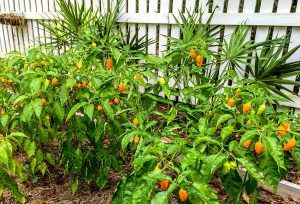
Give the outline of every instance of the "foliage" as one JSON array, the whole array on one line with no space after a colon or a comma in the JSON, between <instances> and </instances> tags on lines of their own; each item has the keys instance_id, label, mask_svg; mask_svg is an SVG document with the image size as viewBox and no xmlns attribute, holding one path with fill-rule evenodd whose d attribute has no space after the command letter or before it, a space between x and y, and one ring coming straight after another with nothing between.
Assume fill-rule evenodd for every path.
<instances>
[{"instance_id":1,"label":"foliage","mask_svg":"<svg viewBox=\"0 0 300 204\"><path fill-rule=\"evenodd\" d=\"M282 55L286 38L280 38L257 43L246 41L247 27L243 24L235 30L229 40L218 41L219 27L209 26L212 16L202 25L203 13L182 15L175 19L183 35L181 39L169 37L170 43L164 57L145 55L144 51L147 44L145 37L139 38L137 33L121 33L122 25L116 23L118 6L104 15L86 8L84 4L71 4L69 0L59 0L62 18L54 24L43 24L52 35L53 48L46 45L29 50L26 56L13 52L9 58L1 61L0 78L0 174L0 195L4 188L8 188L21 203L26 201L19 191L16 184L38 174L42 175L47 174L49 166L61 167L65 173L73 177L72 192L76 192L81 182L96 184L100 190L106 186L110 170L124 173L124 177L117 187L112 203L169 203L170 197L182 202L199 203L218 203L218 197L210 183L219 177L228 195L228 203L239 203L244 192L255 202L258 183L269 184L276 190L279 182L289 170L291 158L299 165L299 143L300 119L290 110L277 111L274 103L280 104L283 98L289 98L282 90L286 90L283 85L297 83L283 78L299 74L299 62L285 63L298 47ZM14 155L23 152L27 155L26 162L18 163ZM53 54L56 48L67 47L63 53ZM246 66L251 77L245 77L241 72ZM246 169L246 176L241 173L241 168ZM216 52L216 46L220 47L221 53ZM233 82L231 86L225 85L229 81ZM56 155L52 148L59 150ZM124 171L124 166L132 171Z\"/></svg>"}]
</instances>

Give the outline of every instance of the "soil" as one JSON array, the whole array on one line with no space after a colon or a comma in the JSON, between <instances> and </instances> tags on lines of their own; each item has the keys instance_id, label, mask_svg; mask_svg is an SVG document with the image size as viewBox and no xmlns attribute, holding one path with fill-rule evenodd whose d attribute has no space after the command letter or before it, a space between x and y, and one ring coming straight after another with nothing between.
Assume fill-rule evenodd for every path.
<instances>
[{"instance_id":1,"label":"soil","mask_svg":"<svg viewBox=\"0 0 300 204\"><path fill-rule=\"evenodd\" d=\"M293 183L298 184L300 185L300 171L297 166L295 162L293 161L292 160L291 170L290 168L285 178L285 180L286 180Z\"/></svg>"},{"instance_id":2,"label":"soil","mask_svg":"<svg viewBox=\"0 0 300 204\"><path fill-rule=\"evenodd\" d=\"M93 204L97 203L102 204L106 204L111 203L112 196L114 192L116 186L118 182L121 178L121 175L110 171L110 176L109 181L106 187L100 191L94 186L89 186L85 184L81 184L76 194L74 196L71 191L71 184L72 182L70 177L65 178L57 176L56 178L43 178L34 185L30 186L25 184L20 184L19 187L26 197L28 204L72 204ZM11 196L9 192L5 191L2 200L0 198L0 204L17 204L16 200Z\"/></svg>"}]
</instances>

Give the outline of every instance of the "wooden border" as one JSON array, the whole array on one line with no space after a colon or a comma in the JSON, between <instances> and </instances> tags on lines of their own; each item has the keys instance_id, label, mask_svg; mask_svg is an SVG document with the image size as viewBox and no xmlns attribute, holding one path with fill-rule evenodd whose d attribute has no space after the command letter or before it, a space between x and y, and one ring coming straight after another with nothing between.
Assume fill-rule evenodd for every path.
<instances>
[{"instance_id":1,"label":"wooden border","mask_svg":"<svg viewBox=\"0 0 300 204\"><path fill-rule=\"evenodd\" d=\"M300 202L300 185L284 180L283 180L279 183L277 192L274 192L271 186L267 185L260 185L262 188L268 191L277 195L279 195L283 198L291 198L292 200ZM246 170L244 169L240 169L240 171L239 171L243 179L246 172Z\"/></svg>"}]
</instances>

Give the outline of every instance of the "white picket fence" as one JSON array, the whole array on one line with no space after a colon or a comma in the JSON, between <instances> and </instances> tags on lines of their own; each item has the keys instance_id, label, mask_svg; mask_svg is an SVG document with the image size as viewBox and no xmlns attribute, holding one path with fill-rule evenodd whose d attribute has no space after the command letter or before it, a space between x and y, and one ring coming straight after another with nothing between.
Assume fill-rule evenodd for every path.
<instances>
[{"instance_id":1,"label":"white picket fence","mask_svg":"<svg viewBox=\"0 0 300 204\"><path fill-rule=\"evenodd\" d=\"M155 54L160 55L166 48L167 39L162 35L170 35L174 37L180 37L180 31L175 25L173 14L176 16L180 12L186 12L186 10L197 12L202 8L205 13L205 17L208 18L213 8L217 7L212 24L225 26L224 37L228 38L230 34L238 24L244 22L251 27L252 35L250 31L248 37L254 36L254 41L260 41L265 39L269 29L273 29L273 37L280 36L290 33L290 43L287 48L290 50L300 43L300 0L209 0L208 5L206 0L124 0L120 15L119 22L128 22L128 27L134 30L138 26L140 36L147 35L148 39L154 39L155 43L149 45L147 49L149 54ZM51 20L52 16L59 10L58 6L55 0L0 0L0 14L11 12L23 15L27 20L26 26L18 27L0 24L0 57L11 51L16 50L23 52L30 47L36 45L35 39L44 40L44 36L50 35L38 24L38 20ZM108 0L85 0L86 6L91 6L95 9L99 9L104 13L108 7ZM299 97L293 97L294 102L288 102L283 105L296 108L296 112L300 112L300 101ZM300 59L300 50L289 59L292 61ZM298 87L288 86L289 89L299 93ZM80 3L84 0L76 0ZM297 80L294 76L293 80ZM118 0L111 0L115 2Z\"/></svg>"}]
</instances>

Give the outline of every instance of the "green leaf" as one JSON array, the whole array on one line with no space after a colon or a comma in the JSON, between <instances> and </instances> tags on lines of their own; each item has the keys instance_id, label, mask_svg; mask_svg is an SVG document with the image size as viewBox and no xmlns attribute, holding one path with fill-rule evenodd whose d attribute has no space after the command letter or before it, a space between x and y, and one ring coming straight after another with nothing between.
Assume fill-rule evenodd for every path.
<instances>
[{"instance_id":1,"label":"green leaf","mask_svg":"<svg viewBox=\"0 0 300 204\"><path fill-rule=\"evenodd\" d=\"M272 137L262 137L262 139L264 146L267 150L267 151L273 158L276 162L279 167L283 169L287 169L285 168L284 159L284 153L281 146L276 138ZM265 151L264 153L266 153Z\"/></svg>"},{"instance_id":2,"label":"green leaf","mask_svg":"<svg viewBox=\"0 0 300 204\"><path fill-rule=\"evenodd\" d=\"M109 119L114 120L113 110L111 106L110 106L108 102L104 102L103 105L103 109L104 113L108 116Z\"/></svg>"},{"instance_id":3,"label":"green leaf","mask_svg":"<svg viewBox=\"0 0 300 204\"><path fill-rule=\"evenodd\" d=\"M217 126L228 120L232 118L232 115L228 114L223 114L225 115L222 115L218 118L216 127L219 127Z\"/></svg>"},{"instance_id":4,"label":"green leaf","mask_svg":"<svg viewBox=\"0 0 300 204\"><path fill-rule=\"evenodd\" d=\"M134 191L136 185L137 185L136 181L134 177L134 175L132 175L122 180L117 187L117 191L114 193L112 201L112 204L128 203L132 203L132 195Z\"/></svg>"},{"instance_id":5,"label":"green leaf","mask_svg":"<svg viewBox=\"0 0 300 204\"><path fill-rule=\"evenodd\" d=\"M26 104L23 109L23 114L25 121L29 122L31 118L33 113L33 109L30 103L28 104Z\"/></svg>"},{"instance_id":6,"label":"green leaf","mask_svg":"<svg viewBox=\"0 0 300 204\"><path fill-rule=\"evenodd\" d=\"M113 55L116 63L117 65L122 55L122 53L118 50L120 49L112 48Z\"/></svg>"},{"instance_id":7,"label":"green leaf","mask_svg":"<svg viewBox=\"0 0 300 204\"><path fill-rule=\"evenodd\" d=\"M215 172L219 167L225 160L227 157L227 156L221 153L217 153L219 154L211 155L207 156L203 161L200 172L203 179L203 181L208 182L214 174Z\"/></svg>"},{"instance_id":8,"label":"green leaf","mask_svg":"<svg viewBox=\"0 0 300 204\"><path fill-rule=\"evenodd\" d=\"M277 191L277 188L279 183L281 179L281 176L278 167L276 163L270 155L266 154L262 154L259 158L259 165L262 172L265 178L265 181L272 186L273 190Z\"/></svg>"},{"instance_id":9,"label":"green leaf","mask_svg":"<svg viewBox=\"0 0 300 204\"><path fill-rule=\"evenodd\" d=\"M37 117L37 118L41 118L40 117L42 110L42 104L40 99L36 99L32 101L31 100L32 107Z\"/></svg>"},{"instance_id":10,"label":"green leaf","mask_svg":"<svg viewBox=\"0 0 300 204\"><path fill-rule=\"evenodd\" d=\"M36 149L36 145L34 141L30 142L31 141L27 140L24 145L24 149L27 154L28 158L31 158L35 153Z\"/></svg>"},{"instance_id":11,"label":"green leaf","mask_svg":"<svg viewBox=\"0 0 300 204\"><path fill-rule=\"evenodd\" d=\"M163 191L158 193L157 193L151 201L151 204L169 204L169 192L167 191Z\"/></svg>"},{"instance_id":12,"label":"green leaf","mask_svg":"<svg viewBox=\"0 0 300 204\"><path fill-rule=\"evenodd\" d=\"M222 176L221 179L226 192L233 198L236 200L239 200L241 196L242 191L243 181L242 179L236 170L235 171L231 171L227 174Z\"/></svg>"},{"instance_id":13,"label":"green leaf","mask_svg":"<svg viewBox=\"0 0 300 204\"><path fill-rule=\"evenodd\" d=\"M104 188L108 180L108 175L110 168L111 167L107 166L103 168L101 168L99 169L96 180L96 183L100 190Z\"/></svg>"},{"instance_id":14,"label":"green leaf","mask_svg":"<svg viewBox=\"0 0 300 204\"><path fill-rule=\"evenodd\" d=\"M149 202L149 198L150 194L152 191L152 187L149 182L148 182L145 181L136 186L136 187L133 192L132 197L132 203L141 204L147 203Z\"/></svg>"},{"instance_id":15,"label":"green leaf","mask_svg":"<svg viewBox=\"0 0 300 204\"><path fill-rule=\"evenodd\" d=\"M36 78L31 81L30 85L31 91L32 89L33 94L36 94L40 91L41 85L43 79L41 76L40 78Z\"/></svg>"},{"instance_id":16,"label":"green leaf","mask_svg":"<svg viewBox=\"0 0 300 204\"><path fill-rule=\"evenodd\" d=\"M8 115L1 115L0 118L2 127L5 129L7 129L7 128L9 117Z\"/></svg>"},{"instance_id":17,"label":"green leaf","mask_svg":"<svg viewBox=\"0 0 300 204\"><path fill-rule=\"evenodd\" d=\"M25 95L23 95L19 96L19 97L15 99L14 104L15 105L20 102L21 102L26 99L29 98L29 97Z\"/></svg>"},{"instance_id":18,"label":"green leaf","mask_svg":"<svg viewBox=\"0 0 300 204\"><path fill-rule=\"evenodd\" d=\"M200 133L204 133L206 131L208 127L207 120L206 118L200 118L198 122L198 129Z\"/></svg>"},{"instance_id":19,"label":"green leaf","mask_svg":"<svg viewBox=\"0 0 300 204\"><path fill-rule=\"evenodd\" d=\"M123 151L125 152L127 146L130 141L131 140L132 140L136 133L135 132L131 132L131 133L125 135L122 140L121 145Z\"/></svg>"},{"instance_id":20,"label":"green leaf","mask_svg":"<svg viewBox=\"0 0 300 204\"><path fill-rule=\"evenodd\" d=\"M169 111L167 119L167 125L168 125L176 118L177 114L177 109L173 107L171 107L173 108Z\"/></svg>"},{"instance_id":21,"label":"green leaf","mask_svg":"<svg viewBox=\"0 0 300 204\"><path fill-rule=\"evenodd\" d=\"M165 86L162 86L163 91L167 97L169 100L171 95L171 90L167 87L169 86L163 85Z\"/></svg>"},{"instance_id":22,"label":"green leaf","mask_svg":"<svg viewBox=\"0 0 300 204\"><path fill-rule=\"evenodd\" d=\"M145 130L146 130L152 127L158 123L158 121L152 121L150 122L146 125Z\"/></svg>"},{"instance_id":23,"label":"green leaf","mask_svg":"<svg viewBox=\"0 0 300 204\"><path fill-rule=\"evenodd\" d=\"M37 164L37 162L36 158L33 158L30 163L30 166L32 173L35 173L35 169Z\"/></svg>"},{"instance_id":24,"label":"green leaf","mask_svg":"<svg viewBox=\"0 0 300 204\"><path fill-rule=\"evenodd\" d=\"M38 168L42 174L43 175L44 175L47 168L47 166L45 162L42 162L38 167Z\"/></svg>"},{"instance_id":25,"label":"green leaf","mask_svg":"<svg viewBox=\"0 0 300 204\"><path fill-rule=\"evenodd\" d=\"M54 166L55 165L55 161L51 154L50 153L46 153L45 160L46 158L46 162L47 161L52 165Z\"/></svg>"},{"instance_id":26,"label":"green leaf","mask_svg":"<svg viewBox=\"0 0 300 204\"><path fill-rule=\"evenodd\" d=\"M28 138L28 136L21 132L11 132L13 133L9 133L11 134L6 137L8 138L13 137Z\"/></svg>"},{"instance_id":27,"label":"green leaf","mask_svg":"<svg viewBox=\"0 0 300 204\"><path fill-rule=\"evenodd\" d=\"M68 78L66 81L66 85L65 86L70 89L72 89L76 83L76 80L73 78Z\"/></svg>"},{"instance_id":28,"label":"green leaf","mask_svg":"<svg viewBox=\"0 0 300 204\"><path fill-rule=\"evenodd\" d=\"M94 105L93 104L89 104L85 106L84 107L84 113L91 119L89 120L93 120L94 109Z\"/></svg>"},{"instance_id":29,"label":"green leaf","mask_svg":"<svg viewBox=\"0 0 300 204\"><path fill-rule=\"evenodd\" d=\"M299 149L298 144L296 147L291 150L293 151L290 151L293 158L294 158L298 168L300 169L300 147Z\"/></svg>"},{"instance_id":30,"label":"green leaf","mask_svg":"<svg viewBox=\"0 0 300 204\"><path fill-rule=\"evenodd\" d=\"M7 187L14 197L21 203L25 203L26 201L25 197L24 197L20 191L19 192L18 186L14 179L10 178L10 176L3 170L1 166L0 167L0 171L1 185Z\"/></svg>"},{"instance_id":31,"label":"green leaf","mask_svg":"<svg viewBox=\"0 0 300 204\"><path fill-rule=\"evenodd\" d=\"M58 119L60 123L62 123L65 116L65 111L61 104L62 103L60 103L57 101L55 101L53 105L53 111L54 109L53 113Z\"/></svg>"},{"instance_id":32,"label":"green leaf","mask_svg":"<svg viewBox=\"0 0 300 204\"><path fill-rule=\"evenodd\" d=\"M72 185L72 193L73 195L77 192L79 184L79 182L78 177L76 177L73 182Z\"/></svg>"},{"instance_id":33,"label":"green leaf","mask_svg":"<svg viewBox=\"0 0 300 204\"><path fill-rule=\"evenodd\" d=\"M221 137L223 141L226 141L230 135L231 135L234 130L234 127L232 125L228 125L230 126L227 126L223 128L222 127L221 133Z\"/></svg>"},{"instance_id":34,"label":"green leaf","mask_svg":"<svg viewBox=\"0 0 300 204\"><path fill-rule=\"evenodd\" d=\"M194 147L197 147L200 143L204 142L219 145L217 146L222 146L222 144L217 140L210 137L199 135L195 140L193 144Z\"/></svg>"},{"instance_id":35,"label":"green leaf","mask_svg":"<svg viewBox=\"0 0 300 204\"><path fill-rule=\"evenodd\" d=\"M61 86L60 88L59 95L60 101L63 106L64 104L68 99L69 95L69 93L66 87L65 86Z\"/></svg>"},{"instance_id":36,"label":"green leaf","mask_svg":"<svg viewBox=\"0 0 300 204\"><path fill-rule=\"evenodd\" d=\"M66 121L67 120L68 121L80 108L86 104L86 102L80 102L82 103L78 103L74 106L72 108L68 114Z\"/></svg>"},{"instance_id":37,"label":"green leaf","mask_svg":"<svg viewBox=\"0 0 300 204\"><path fill-rule=\"evenodd\" d=\"M147 155L143 156L140 156L135 159L134 160L132 163L133 166L135 171L138 171L143 167L144 163L152 160L156 159L156 157L152 155Z\"/></svg>"},{"instance_id":38,"label":"green leaf","mask_svg":"<svg viewBox=\"0 0 300 204\"><path fill-rule=\"evenodd\" d=\"M263 178L260 174L260 172L261 172L259 167L253 162L245 157L243 158L237 158L237 161L246 168L249 174L258 181L262 184L266 183L265 182Z\"/></svg>"},{"instance_id":39,"label":"green leaf","mask_svg":"<svg viewBox=\"0 0 300 204\"><path fill-rule=\"evenodd\" d=\"M257 132L252 130L245 132L241 139L240 143L241 145L246 141L249 139L253 139L257 134Z\"/></svg>"},{"instance_id":40,"label":"green leaf","mask_svg":"<svg viewBox=\"0 0 300 204\"><path fill-rule=\"evenodd\" d=\"M248 178L245 184L245 188L248 195L250 195L256 191L258 187L258 182L250 175L248 175Z\"/></svg>"},{"instance_id":41,"label":"green leaf","mask_svg":"<svg viewBox=\"0 0 300 204\"><path fill-rule=\"evenodd\" d=\"M211 204L217 204L219 203L218 198L213 189L206 183L201 183L195 182L194 181L193 186L196 191L195 194L192 190L192 194L190 199L192 203L196 203Z\"/></svg>"},{"instance_id":42,"label":"green leaf","mask_svg":"<svg viewBox=\"0 0 300 204\"><path fill-rule=\"evenodd\" d=\"M4 163L8 168L9 164L9 163L12 159L12 145L7 141L2 141L0 144L0 163Z\"/></svg>"}]
</instances>

